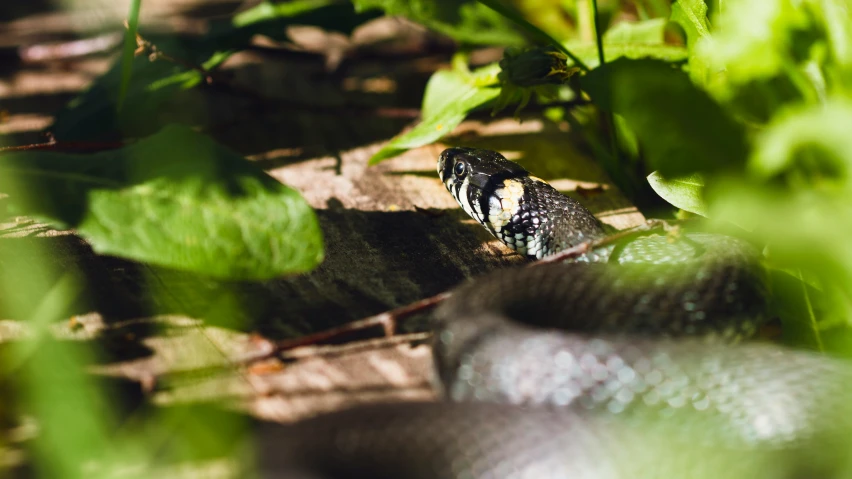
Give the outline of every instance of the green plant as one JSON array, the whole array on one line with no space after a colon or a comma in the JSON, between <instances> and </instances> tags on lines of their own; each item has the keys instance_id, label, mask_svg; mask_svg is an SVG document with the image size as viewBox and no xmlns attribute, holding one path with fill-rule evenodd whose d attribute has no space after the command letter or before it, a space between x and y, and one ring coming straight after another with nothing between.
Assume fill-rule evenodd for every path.
<instances>
[{"instance_id":1,"label":"green plant","mask_svg":"<svg viewBox=\"0 0 852 479\"><path fill-rule=\"evenodd\" d=\"M846 130L852 122L852 16L844 0L736 0L618 1L574 0L549 4L563 15L536 15L536 2L420 0L305 0L262 3L235 16L214 22L208 34L187 40L158 39L155 44L138 35L141 0L132 1L122 57L86 91L65 106L49 129L58 143L22 151L0 151L0 207L4 213L34 216L58 228L72 228L98 252L225 281L262 280L313 270L325 256L317 217L299 193L265 174L260 168L187 126L163 126L157 120L163 104L178 93L217 83L221 65L258 33L284 40L286 26L307 24L345 33L380 15L402 15L454 39L459 45L450 68L433 73L423 93L420 122L387 142L370 160L371 165L441 139L477 110L516 115L531 102L547 105L581 134L615 183L638 202L655 194L678 209L709 218L711 227L748 237L764 246L775 294L774 313L784 321L788 341L843 354L852 352L847 340L852 313L852 201L852 139ZM16 318L30 318L35 340L17 345L4 363L3 380L19 381L33 414L43 419L44 434L34 447L38 470L51 477L104 476L130 464L158 465L157 452L166 449L178 460L214 454L234 445L225 440L204 442L206 424L214 418L236 436L244 424L210 411L195 414L180 410L159 411L122 427L120 434L107 404L110 392L82 371L99 353L48 340L66 305L85 295L85 285L73 269L60 271L42 259L49 254L36 245L0 249L0 290L7 294L0 301ZM195 299L236 318L243 305L225 287ZM470 50L482 45L506 47L503 60L471 70L467 62ZM112 441L118 451L103 458L96 471L80 471L79 464L93 458ZM99 151L94 154L69 154L52 147L83 143ZM197 447L167 448L172 433ZM683 41L672 41L672 23L684 33ZM63 408L52 409L51 397L64 395ZM55 364L64 364L69 372L56 374ZM631 14L636 21L615 21Z\"/></svg>"}]
</instances>

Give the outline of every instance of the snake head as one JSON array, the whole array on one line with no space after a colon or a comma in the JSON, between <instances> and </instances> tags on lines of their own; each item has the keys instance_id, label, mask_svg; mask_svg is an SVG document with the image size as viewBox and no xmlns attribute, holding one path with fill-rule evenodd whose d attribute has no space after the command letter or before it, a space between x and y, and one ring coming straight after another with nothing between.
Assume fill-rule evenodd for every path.
<instances>
[{"instance_id":1,"label":"snake head","mask_svg":"<svg viewBox=\"0 0 852 479\"><path fill-rule=\"evenodd\" d=\"M444 150L438 158L438 174L449 190L451 185L462 184L468 177L471 184L479 188L486 188L489 182L495 182L507 179L528 176L529 172L519 165L507 159L497 151L464 147L455 147Z\"/></svg>"},{"instance_id":2,"label":"snake head","mask_svg":"<svg viewBox=\"0 0 852 479\"><path fill-rule=\"evenodd\" d=\"M602 235L603 231L597 219L587 210L574 200L562 194L542 180L531 176L527 170L494 151L482 149L457 147L444 150L439 157L437 170L442 182L466 213L477 221L508 247L530 258L540 258L575 245L586 239Z\"/></svg>"},{"instance_id":3,"label":"snake head","mask_svg":"<svg viewBox=\"0 0 852 479\"><path fill-rule=\"evenodd\" d=\"M466 213L486 227L489 228L489 198L493 197L496 191L503 189L510 179L528 177L529 173L524 168L509 160L499 153L491 150L461 147L445 149L439 157L437 170L442 182ZM522 195L523 191L518 190L516 195Z\"/></svg>"}]
</instances>

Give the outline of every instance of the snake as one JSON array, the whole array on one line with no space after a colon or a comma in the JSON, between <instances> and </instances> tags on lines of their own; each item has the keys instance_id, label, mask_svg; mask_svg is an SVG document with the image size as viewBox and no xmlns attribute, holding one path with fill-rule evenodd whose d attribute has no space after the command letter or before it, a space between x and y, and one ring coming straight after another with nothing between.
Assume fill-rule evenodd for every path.
<instances>
[{"instance_id":1,"label":"snake","mask_svg":"<svg viewBox=\"0 0 852 479\"><path fill-rule=\"evenodd\" d=\"M419 479L748 477L783 478L842 476L849 473L847 462L852 426L852 366L845 360L754 339L770 317L767 307L771 293L760 248L737 237L699 231L642 235L588 249L570 260L545 263L536 261L608 236L606 228L586 207L495 151L455 146L440 153L437 170L442 183L466 213L506 246L532 260L530 265L497 271L458 286L433 314L433 350L436 388L442 392L442 401L364 405L273 428L260 453L263 469L269 476L320 479L352 477Z\"/></svg>"}]
</instances>

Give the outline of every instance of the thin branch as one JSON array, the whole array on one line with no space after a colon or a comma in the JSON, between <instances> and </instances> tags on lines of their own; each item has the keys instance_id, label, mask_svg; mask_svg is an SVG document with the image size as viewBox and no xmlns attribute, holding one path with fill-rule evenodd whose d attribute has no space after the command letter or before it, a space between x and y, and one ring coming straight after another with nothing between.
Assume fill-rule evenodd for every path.
<instances>
[{"instance_id":1,"label":"thin branch","mask_svg":"<svg viewBox=\"0 0 852 479\"><path fill-rule=\"evenodd\" d=\"M319 344L341 338L354 332L380 326L383 330L385 337L393 336L398 322L413 315L431 310L450 296L451 292L446 292L420 300L398 308L333 328L298 338L275 343L271 351L240 361L244 365L280 356L285 352L300 347Z\"/></svg>"},{"instance_id":2,"label":"thin branch","mask_svg":"<svg viewBox=\"0 0 852 479\"><path fill-rule=\"evenodd\" d=\"M0 147L0 154L22 151L43 150L54 151L91 152L96 152L121 148L129 143L120 141L112 142L61 142L51 139L49 142L33 144L5 147Z\"/></svg>"}]
</instances>

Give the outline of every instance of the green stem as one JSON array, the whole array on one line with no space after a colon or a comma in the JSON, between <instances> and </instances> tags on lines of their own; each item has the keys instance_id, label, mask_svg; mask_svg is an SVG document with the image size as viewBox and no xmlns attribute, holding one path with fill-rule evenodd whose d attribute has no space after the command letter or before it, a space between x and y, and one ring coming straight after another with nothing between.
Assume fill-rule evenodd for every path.
<instances>
[{"instance_id":1,"label":"green stem","mask_svg":"<svg viewBox=\"0 0 852 479\"><path fill-rule=\"evenodd\" d=\"M117 109L121 110L123 104L128 90L132 72L132 67L136 46L136 37L142 0L132 0L127 21L127 29L125 37L121 62L121 81L117 101Z\"/></svg>"},{"instance_id":2,"label":"green stem","mask_svg":"<svg viewBox=\"0 0 852 479\"><path fill-rule=\"evenodd\" d=\"M497 0L476 0L480 3L488 7L514 22L525 29L532 36L545 43L550 43L572 60L577 67L586 72L590 70L588 66L584 63L575 55L566 48L558 41L551 36L522 17L521 14L504 5Z\"/></svg>"},{"instance_id":3,"label":"green stem","mask_svg":"<svg viewBox=\"0 0 852 479\"><path fill-rule=\"evenodd\" d=\"M804 279L801 269L796 270L802 288L802 292L807 310L811 328L816 342L817 347L820 352L824 352L825 350L816 317L807 287L808 286Z\"/></svg>"},{"instance_id":4,"label":"green stem","mask_svg":"<svg viewBox=\"0 0 852 479\"><path fill-rule=\"evenodd\" d=\"M597 50L599 62L599 66L603 66L605 63L604 51L603 46L602 36L603 36L600 25L600 20L597 2L597 0L591 0L593 18L595 30L595 37L597 46Z\"/></svg>"},{"instance_id":5,"label":"green stem","mask_svg":"<svg viewBox=\"0 0 852 479\"><path fill-rule=\"evenodd\" d=\"M621 164L621 160L618 149L617 130L613 112L608 112L603 115L605 115L606 126L609 131L608 133L612 158L615 164L612 169L614 170L619 168ZM605 66L605 57L602 37L604 37L600 23L600 17L598 7L597 0L591 0L595 30L595 34L599 63L599 67ZM625 193L631 194L630 191Z\"/></svg>"},{"instance_id":6,"label":"green stem","mask_svg":"<svg viewBox=\"0 0 852 479\"><path fill-rule=\"evenodd\" d=\"M575 15L577 26L579 39L583 42L587 42L592 41L594 35L593 18L589 0L576 1L576 8Z\"/></svg>"}]
</instances>

